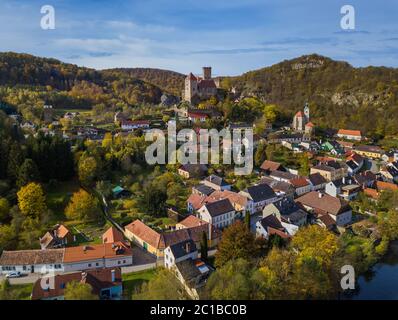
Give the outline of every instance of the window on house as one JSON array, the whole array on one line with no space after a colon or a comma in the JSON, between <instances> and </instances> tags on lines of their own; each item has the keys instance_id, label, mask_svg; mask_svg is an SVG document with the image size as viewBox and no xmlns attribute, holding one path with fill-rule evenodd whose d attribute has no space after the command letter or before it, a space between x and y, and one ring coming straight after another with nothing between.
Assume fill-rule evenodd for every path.
<instances>
[{"instance_id":1,"label":"window on house","mask_svg":"<svg viewBox=\"0 0 398 320\"><path fill-rule=\"evenodd\" d=\"M88 264L88 267L91 267L92 265L93 264Z\"/></svg>"}]
</instances>

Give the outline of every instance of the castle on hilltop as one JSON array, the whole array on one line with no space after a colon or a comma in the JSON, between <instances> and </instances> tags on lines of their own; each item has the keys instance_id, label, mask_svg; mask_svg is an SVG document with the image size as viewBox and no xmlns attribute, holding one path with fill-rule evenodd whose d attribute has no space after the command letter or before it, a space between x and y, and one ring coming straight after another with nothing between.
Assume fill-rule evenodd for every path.
<instances>
[{"instance_id":1,"label":"castle on hilltop","mask_svg":"<svg viewBox=\"0 0 398 320\"><path fill-rule=\"evenodd\" d=\"M311 134L314 126L312 122L310 122L310 110L308 104L309 103L306 103L303 111L298 111L293 118L293 120L292 127L294 131L303 132L310 134Z\"/></svg>"},{"instance_id":2,"label":"castle on hilltop","mask_svg":"<svg viewBox=\"0 0 398 320\"><path fill-rule=\"evenodd\" d=\"M203 77L196 76L191 73L186 76L185 81L185 86L183 92L183 100L192 103L193 98L196 97L200 99L207 99L217 94L218 81L212 78L212 67L203 67Z\"/></svg>"}]
</instances>

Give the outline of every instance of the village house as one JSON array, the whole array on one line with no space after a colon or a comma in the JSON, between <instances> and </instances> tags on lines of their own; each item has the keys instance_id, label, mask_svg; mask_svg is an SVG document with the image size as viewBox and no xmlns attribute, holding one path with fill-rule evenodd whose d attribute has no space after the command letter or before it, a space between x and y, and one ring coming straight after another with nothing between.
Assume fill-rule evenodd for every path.
<instances>
[{"instance_id":1,"label":"village house","mask_svg":"<svg viewBox=\"0 0 398 320\"><path fill-rule=\"evenodd\" d=\"M178 174L187 179L194 178L199 178L205 176L208 170L206 165L202 164L192 164L188 163L188 164L181 165L178 170Z\"/></svg>"},{"instance_id":2,"label":"village house","mask_svg":"<svg viewBox=\"0 0 398 320\"><path fill-rule=\"evenodd\" d=\"M167 232L157 232L138 219L134 221L125 227L125 236L131 241L158 258L164 258L164 251L168 246L187 240L192 239L198 248L200 248L200 243L202 239L203 231L207 234L209 247L214 247L219 242L221 235L220 231L210 224L195 217L198 220L195 220L190 216L177 224L176 229L178 230Z\"/></svg>"},{"instance_id":3,"label":"village house","mask_svg":"<svg viewBox=\"0 0 398 320\"><path fill-rule=\"evenodd\" d=\"M296 203L292 200L288 198L284 198L273 203L266 206L263 210L263 217L265 217L272 214L278 218L286 229L292 231L288 234L293 234L297 228L291 228L290 224L298 227L304 226L307 222L307 212L304 210Z\"/></svg>"},{"instance_id":4,"label":"village house","mask_svg":"<svg viewBox=\"0 0 398 320\"><path fill-rule=\"evenodd\" d=\"M249 199L253 201L253 209L255 213L260 212L262 211L264 207L270 203L274 202L278 200L278 197L270 186L266 184L257 184L259 185L250 186L244 190L239 192L241 194Z\"/></svg>"},{"instance_id":5,"label":"village house","mask_svg":"<svg viewBox=\"0 0 398 320\"><path fill-rule=\"evenodd\" d=\"M179 280L190 297L195 300L199 300L201 295L201 291L204 287L211 272L212 271L209 266L199 259L194 260L194 259L189 258L176 263L174 267L172 268L178 280Z\"/></svg>"},{"instance_id":6,"label":"village house","mask_svg":"<svg viewBox=\"0 0 398 320\"><path fill-rule=\"evenodd\" d=\"M195 123L202 122L200 123L206 122L207 119L209 119L209 117L208 113L198 110L194 111L188 111L188 121L190 121L191 123Z\"/></svg>"},{"instance_id":7,"label":"village house","mask_svg":"<svg viewBox=\"0 0 398 320\"><path fill-rule=\"evenodd\" d=\"M380 169L380 173L384 181L393 183L396 182L398 183L398 169L392 164L388 164L386 165L381 167Z\"/></svg>"},{"instance_id":8,"label":"village house","mask_svg":"<svg viewBox=\"0 0 398 320\"><path fill-rule=\"evenodd\" d=\"M221 200L204 204L198 211L197 215L200 219L205 221L217 228L222 229L227 227L232 224L235 220L235 210L231 203L228 199L223 199Z\"/></svg>"},{"instance_id":9,"label":"village house","mask_svg":"<svg viewBox=\"0 0 398 320\"><path fill-rule=\"evenodd\" d=\"M376 174L375 174L368 170L359 173L354 175L353 178L356 184L360 185L363 189L371 187L376 183L377 178Z\"/></svg>"},{"instance_id":10,"label":"village house","mask_svg":"<svg viewBox=\"0 0 398 320\"><path fill-rule=\"evenodd\" d=\"M357 196L361 189L361 186L355 183L355 180L351 178L345 178L337 180L331 181L327 183L325 189L325 193L326 193L334 197L340 197L348 201L354 200Z\"/></svg>"},{"instance_id":11,"label":"village house","mask_svg":"<svg viewBox=\"0 0 398 320\"><path fill-rule=\"evenodd\" d=\"M117 229L113 226L112 225L102 236L102 242L105 243L111 243L122 242L124 241L124 237L122 232Z\"/></svg>"},{"instance_id":12,"label":"village house","mask_svg":"<svg viewBox=\"0 0 398 320\"><path fill-rule=\"evenodd\" d=\"M63 259L63 268L64 272L79 271L102 268L112 268L132 265L133 261L133 256L131 247L125 242L116 242L114 243L92 244L88 245L65 248Z\"/></svg>"},{"instance_id":13,"label":"village house","mask_svg":"<svg viewBox=\"0 0 398 320\"><path fill-rule=\"evenodd\" d=\"M322 190L325 188L327 181L321 174L317 172L318 173L313 173L308 176L308 180L310 183L311 187L311 191L315 191Z\"/></svg>"},{"instance_id":14,"label":"village house","mask_svg":"<svg viewBox=\"0 0 398 320\"><path fill-rule=\"evenodd\" d=\"M44 250L37 250L3 251L0 257L1 274L7 274L11 272L19 272L22 274L38 273L57 272L63 272L63 264L65 249L48 249Z\"/></svg>"},{"instance_id":15,"label":"village house","mask_svg":"<svg viewBox=\"0 0 398 320\"><path fill-rule=\"evenodd\" d=\"M41 279L38 279L34 284L31 299L34 300L64 300L64 292L70 282L74 281L90 285L93 294L97 295L100 299L107 300L120 300L122 297L122 277L120 268L102 268L104 269L88 270L83 272L55 275Z\"/></svg>"},{"instance_id":16,"label":"village house","mask_svg":"<svg viewBox=\"0 0 398 320\"><path fill-rule=\"evenodd\" d=\"M295 188L295 192L296 196L300 196L311 191L311 185L307 179L303 177L298 177L290 180L289 181L290 184Z\"/></svg>"},{"instance_id":17,"label":"village house","mask_svg":"<svg viewBox=\"0 0 398 320\"><path fill-rule=\"evenodd\" d=\"M321 148L322 150L330 153L333 155L342 155L344 154L344 150L342 146L337 142L333 140L329 140L321 144Z\"/></svg>"},{"instance_id":18,"label":"village house","mask_svg":"<svg viewBox=\"0 0 398 320\"><path fill-rule=\"evenodd\" d=\"M382 149L380 147L371 145L359 145L354 148L354 151L358 154L362 156L367 157L373 159L380 159L384 153Z\"/></svg>"},{"instance_id":19,"label":"village house","mask_svg":"<svg viewBox=\"0 0 398 320\"><path fill-rule=\"evenodd\" d=\"M260 184L266 184L272 188L278 198L287 197L293 199L295 195L295 190L293 186L289 183L272 179L271 177L262 177L260 181Z\"/></svg>"},{"instance_id":20,"label":"village house","mask_svg":"<svg viewBox=\"0 0 398 320\"><path fill-rule=\"evenodd\" d=\"M164 253L164 264L166 268L171 269L179 262L185 260L190 259L194 260L198 258L198 251L196 246L194 242L190 239L168 246L165 250Z\"/></svg>"},{"instance_id":21,"label":"village house","mask_svg":"<svg viewBox=\"0 0 398 320\"><path fill-rule=\"evenodd\" d=\"M270 173L269 177L270 177L275 180L284 182L289 183L290 183L291 180L294 179L298 178L298 176L289 172L278 171L274 171Z\"/></svg>"},{"instance_id":22,"label":"village house","mask_svg":"<svg viewBox=\"0 0 398 320\"><path fill-rule=\"evenodd\" d=\"M260 167L261 170L265 173L269 175L271 172L276 171L286 171L286 169L280 163L268 160L265 160Z\"/></svg>"},{"instance_id":23,"label":"village house","mask_svg":"<svg viewBox=\"0 0 398 320\"><path fill-rule=\"evenodd\" d=\"M192 194L197 194L201 196L208 196L214 192L216 190L204 184L198 184L200 185L193 186L192 189Z\"/></svg>"},{"instance_id":24,"label":"village house","mask_svg":"<svg viewBox=\"0 0 398 320\"><path fill-rule=\"evenodd\" d=\"M360 141L362 140L362 136L361 131L357 130L350 130L340 129L337 133L337 137L344 139L351 140Z\"/></svg>"},{"instance_id":25,"label":"village house","mask_svg":"<svg viewBox=\"0 0 398 320\"><path fill-rule=\"evenodd\" d=\"M137 129L149 129L150 127L150 121L146 120L126 120L124 119L120 121L121 129L127 131L129 131Z\"/></svg>"},{"instance_id":26,"label":"village house","mask_svg":"<svg viewBox=\"0 0 398 320\"><path fill-rule=\"evenodd\" d=\"M289 233L276 216L271 214L264 217L260 220L256 222L256 236L258 237L262 237L265 239L269 239L270 236L275 235L279 236L283 239L289 239L290 237Z\"/></svg>"},{"instance_id":27,"label":"village house","mask_svg":"<svg viewBox=\"0 0 398 320\"><path fill-rule=\"evenodd\" d=\"M231 185L227 183L224 179L216 175L212 174L205 179L201 181L201 183L215 190L223 191L224 190L231 190Z\"/></svg>"},{"instance_id":28,"label":"village house","mask_svg":"<svg viewBox=\"0 0 398 320\"><path fill-rule=\"evenodd\" d=\"M365 160L361 155L354 153L353 153L347 157L346 162L348 173L349 175L353 175L357 173L360 169L361 170L364 164Z\"/></svg>"},{"instance_id":29,"label":"village house","mask_svg":"<svg viewBox=\"0 0 398 320\"><path fill-rule=\"evenodd\" d=\"M390 150L382 155L382 160L386 162L397 162L398 160L398 150Z\"/></svg>"},{"instance_id":30,"label":"village house","mask_svg":"<svg viewBox=\"0 0 398 320\"><path fill-rule=\"evenodd\" d=\"M45 249L56 248L62 247L72 243L75 241L75 237L65 226L61 224L62 225L56 225L53 229L49 231L41 238L40 239L40 243L41 249Z\"/></svg>"},{"instance_id":31,"label":"village house","mask_svg":"<svg viewBox=\"0 0 398 320\"><path fill-rule=\"evenodd\" d=\"M275 132L277 133L272 133L268 135L267 139L269 143L275 143L273 144L279 143L286 142L299 144L303 142L307 142L307 143L311 142L311 136L307 134L303 133L295 133L279 132Z\"/></svg>"},{"instance_id":32,"label":"village house","mask_svg":"<svg viewBox=\"0 0 398 320\"><path fill-rule=\"evenodd\" d=\"M347 201L342 199L330 196L330 195L321 193L316 191L312 191L295 200L298 204L302 205L305 210L312 213L317 217L324 215L328 215L335 221L338 226L344 226L350 223L352 218L352 210Z\"/></svg>"},{"instance_id":33,"label":"village house","mask_svg":"<svg viewBox=\"0 0 398 320\"><path fill-rule=\"evenodd\" d=\"M348 172L347 165L344 163L336 161L328 161L325 163L321 163L316 166L310 168L310 174L318 173L322 176L328 181L332 181L340 179L347 176Z\"/></svg>"},{"instance_id":34,"label":"village house","mask_svg":"<svg viewBox=\"0 0 398 320\"><path fill-rule=\"evenodd\" d=\"M243 218L248 211L250 215L254 214L254 210L253 201L245 196L241 194L227 190L222 190L224 191L216 191L207 197L207 199L213 202L218 200L227 199L230 201L236 212L236 213L240 213ZM209 199L213 199L213 201L212 201Z\"/></svg>"}]
</instances>

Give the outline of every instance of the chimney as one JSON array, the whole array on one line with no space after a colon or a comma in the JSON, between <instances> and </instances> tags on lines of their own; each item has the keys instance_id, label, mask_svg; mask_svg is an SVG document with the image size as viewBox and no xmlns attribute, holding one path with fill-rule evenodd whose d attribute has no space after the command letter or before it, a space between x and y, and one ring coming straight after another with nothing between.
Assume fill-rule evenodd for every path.
<instances>
[{"instance_id":1,"label":"chimney","mask_svg":"<svg viewBox=\"0 0 398 320\"><path fill-rule=\"evenodd\" d=\"M323 196L323 194L319 192L318 195L320 200Z\"/></svg>"},{"instance_id":2,"label":"chimney","mask_svg":"<svg viewBox=\"0 0 398 320\"><path fill-rule=\"evenodd\" d=\"M85 254L87 250L87 246L83 246L83 251Z\"/></svg>"},{"instance_id":3,"label":"chimney","mask_svg":"<svg viewBox=\"0 0 398 320\"><path fill-rule=\"evenodd\" d=\"M189 253L191 248L190 244L191 243L187 242L186 241L185 248L186 253Z\"/></svg>"},{"instance_id":4,"label":"chimney","mask_svg":"<svg viewBox=\"0 0 398 320\"><path fill-rule=\"evenodd\" d=\"M211 69L213 68L209 67L203 67L203 79L206 80L210 80L212 77L211 73L212 73Z\"/></svg>"},{"instance_id":5,"label":"chimney","mask_svg":"<svg viewBox=\"0 0 398 320\"><path fill-rule=\"evenodd\" d=\"M111 281L114 282L115 282L116 278L116 274L115 276L116 271L114 269L112 270L111 271Z\"/></svg>"}]
</instances>

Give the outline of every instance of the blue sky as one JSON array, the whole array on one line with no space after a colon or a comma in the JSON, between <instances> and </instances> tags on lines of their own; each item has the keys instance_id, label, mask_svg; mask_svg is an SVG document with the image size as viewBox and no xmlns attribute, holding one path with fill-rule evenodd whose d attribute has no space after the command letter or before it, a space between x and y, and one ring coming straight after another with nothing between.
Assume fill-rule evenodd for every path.
<instances>
[{"instance_id":1,"label":"blue sky","mask_svg":"<svg viewBox=\"0 0 398 320\"><path fill-rule=\"evenodd\" d=\"M118 67L150 67L174 70L184 73L192 71L199 73L202 65L211 65L216 75L234 75L306 54L317 53L339 60L344 60L356 66L380 65L398 67L398 1L394 0L204 0L43 0L0 0L0 51L14 51L55 58L68 62L99 69ZM347 4L353 5L356 11L356 31L343 31L340 26L340 8ZM56 30L44 30L40 28L41 6L49 4L55 8Z\"/></svg>"}]
</instances>

